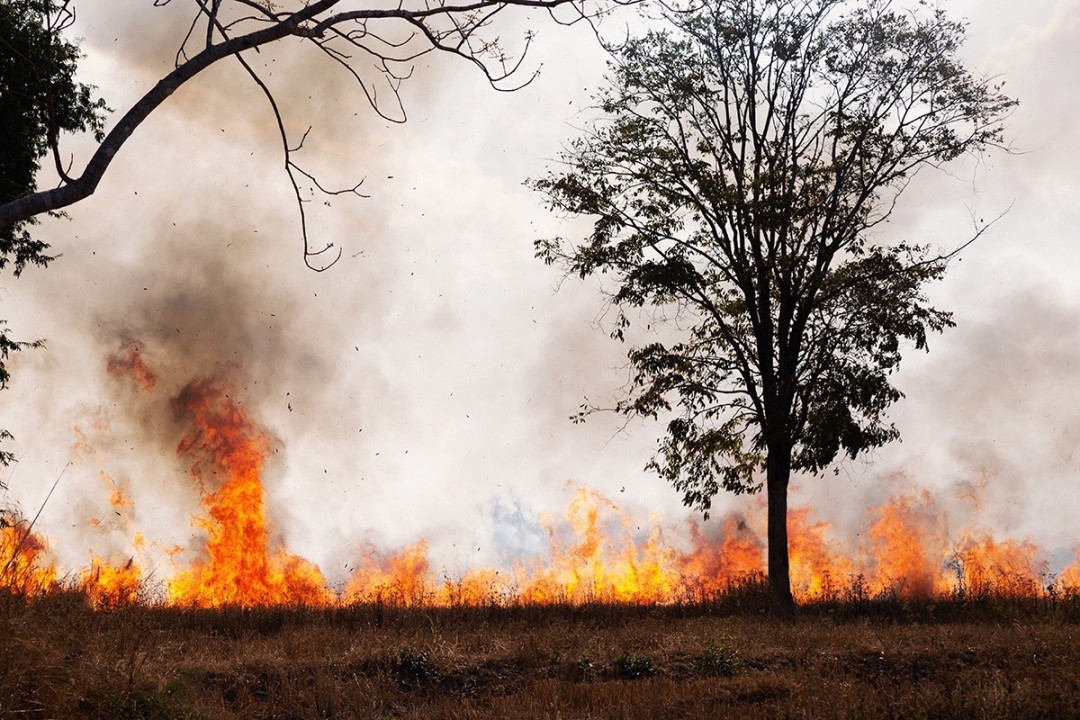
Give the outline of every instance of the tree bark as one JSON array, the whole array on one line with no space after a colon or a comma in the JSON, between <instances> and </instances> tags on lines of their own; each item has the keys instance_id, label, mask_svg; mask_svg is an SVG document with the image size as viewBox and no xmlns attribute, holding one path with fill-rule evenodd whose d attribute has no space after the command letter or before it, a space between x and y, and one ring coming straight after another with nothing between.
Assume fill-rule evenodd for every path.
<instances>
[{"instance_id":1,"label":"tree bark","mask_svg":"<svg viewBox=\"0 0 1080 720\"><path fill-rule=\"evenodd\" d=\"M791 591L788 546L787 509L787 495L791 469L790 453L769 449L767 461L767 525L768 582L770 593L779 607L786 610L794 608L794 601Z\"/></svg>"}]
</instances>

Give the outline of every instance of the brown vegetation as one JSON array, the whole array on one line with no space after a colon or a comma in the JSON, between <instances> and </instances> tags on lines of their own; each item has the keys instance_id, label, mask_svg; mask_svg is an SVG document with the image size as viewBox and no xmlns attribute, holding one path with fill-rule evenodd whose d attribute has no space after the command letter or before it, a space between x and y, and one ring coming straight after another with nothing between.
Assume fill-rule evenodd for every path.
<instances>
[{"instance_id":1,"label":"brown vegetation","mask_svg":"<svg viewBox=\"0 0 1080 720\"><path fill-rule=\"evenodd\" d=\"M54 593L32 602L13 595L0 599L0 717L7 718L632 718L1080 718L1080 597L1044 596L1036 599L958 598L917 603L883 600L813 604L787 616L771 612L752 588L709 605L658 607L597 605L532 607L412 609L373 605L331 609L285 608L199 610L141 606L94 612L78 593Z\"/></svg>"}]
</instances>

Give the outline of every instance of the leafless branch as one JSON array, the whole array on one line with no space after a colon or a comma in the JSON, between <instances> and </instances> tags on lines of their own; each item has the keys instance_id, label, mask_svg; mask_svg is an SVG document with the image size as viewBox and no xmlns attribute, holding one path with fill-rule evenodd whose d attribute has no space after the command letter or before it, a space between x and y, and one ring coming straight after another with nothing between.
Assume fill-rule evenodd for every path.
<instances>
[{"instance_id":1,"label":"leafless branch","mask_svg":"<svg viewBox=\"0 0 1080 720\"><path fill-rule=\"evenodd\" d=\"M456 3L445 0L407 0L382 8L364 7L359 0L297 0L284 7L259 0L193 0L196 12L178 46L173 68L120 117L98 145L80 175L73 177L60 161L59 143L52 143L60 186L35 192L0 205L0 227L22 222L41 214L62 209L93 195L112 161L138 127L179 88L211 66L226 58L235 57L269 102L276 121L284 155L284 167L298 203L306 264L330 251L332 243L318 250L311 249L299 178L306 178L318 192L329 195L358 194L362 182L340 190L330 190L295 163L287 128L272 90L241 54L292 37L307 40L354 81L373 110L388 121L403 122L407 119L399 92L402 82L410 77L415 60L435 51L465 60L478 69L495 89L508 92L528 84L536 75L535 71L518 84L507 87L504 82L520 72L534 36L527 30L521 50L512 57L503 50L497 37L485 36L495 18L510 8L544 10L558 23L592 22L606 11L606 5L587 11L586 0L472 0ZM67 29L74 20L73 0L64 0L56 17L56 30ZM364 74L372 70L384 82L389 93L383 94ZM633 4L639 0L606 0L614 5ZM153 0L155 8L170 5L173 0ZM568 7L571 17L558 17L556 10ZM361 59L373 62L363 73ZM331 263L313 268L325 270Z\"/></svg>"}]
</instances>

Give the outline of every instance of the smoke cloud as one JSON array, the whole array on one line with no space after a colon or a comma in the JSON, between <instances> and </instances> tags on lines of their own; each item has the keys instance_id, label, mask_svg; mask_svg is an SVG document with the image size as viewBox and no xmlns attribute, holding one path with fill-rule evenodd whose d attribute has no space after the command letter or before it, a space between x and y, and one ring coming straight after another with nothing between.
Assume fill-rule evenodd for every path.
<instances>
[{"instance_id":1,"label":"smoke cloud","mask_svg":"<svg viewBox=\"0 0 1080 720\"><path fill-rule=\"evenodd\" d=\"M234 64L215 69L171 99L124 148L95 196L72 210L72 221L46 221L40 231L63 256L50 267L4 282L3 311L18 336L45 338L49 347L17 356L0 419L18 438L9 447L21 458L9 480L12 499L34 510L69 459L74 460L40 521L69 565L85 563L85 551L123 551L124 531L86 522L109 513L105 475L132 494L138 527L153 527L162 546L187 543L198 497L175 450L184 428L168 403L191 380L220 376L275 441L266 484L276 529L292 550L320 564L334 580L364 543L400 548L424 536L448 569L495 562L544 544L537 515L562 511L570 479L598 488L643 521L655 508L677 523L684 515L676 492L642 471L659 428L601 416L575 427L567 419L585 398L603 401L619 389L624 352L596 323L601 299L592 284L559 278L531 257L536 237L583 234L585 226L548 215L521 182L538 174L589 115L583 109L603 73L603 59L584 32L544 27L530 62L544 70L534 84L512 95L494 94L469 67L441 57L421 66L403 92L410 123L397 126L375 116L345 77L331 73L324 60L284 45L259 57L296 138L314 126L300 161L331 185L348 186L362 178L370 199L343 197L309 204L313 244L333 243L342 260L326 274L310 273L302 264L299 226L267 102ZM952 247L971 232L967 210L990 217L1013 207L933 291L943 307L954 309L959 327L934 340L929 355L911 355L897 380L907 396L892 412L905 441L825 478L800 478L795 497L851 535L866 525L865 508L892 494L925 487L941 494L956 519L1039 541L1059 556L1078 542L1071 524L1080 431L1075 279L1080 183L1069 161L1080 132L1070 120L1080 109L1064 75L1080 61L1075 43L1080 11L1074 3L1046 1L1022 7L968 3L972 62L1004 77L1021 103L1009 133L1020 153L917 178L890 231ZM169 68L188 20L180 5L131 9L89 3L80 15L87 78L120 111ZM158 376L152 391L108 374L107 360L135 346ZM721 497L718 509L753 510L753 499Z\"/></svg>"}]
</instances>

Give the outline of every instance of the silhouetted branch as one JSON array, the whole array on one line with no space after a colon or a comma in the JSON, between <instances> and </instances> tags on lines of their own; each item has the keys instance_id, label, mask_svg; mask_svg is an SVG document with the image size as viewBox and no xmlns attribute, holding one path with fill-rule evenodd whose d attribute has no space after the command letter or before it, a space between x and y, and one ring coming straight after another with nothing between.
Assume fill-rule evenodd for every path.
<instances>
[{"instance_id":1,"label":"silhouetted branch","mask_svg":"<svg viewBox=\"0 0 1080 720\"><path fill-rule=\"evenodd\" d=\"M241 54L292 37L308 40L351 77L375 112L393 123L407 120L398 89L411 75L413 62L432 52L442 52L472 63L496 90L507 91L526 85L536 76L534 72L523 83L508 88L500 84L519 72L534 35L527 30L521 52L514 58L502 50L497 37L481 37L498 15L510 7L546 10L558 23L567 24L598 17L601 12L585 10L586 0L475 0L458 4L435 0L422 0L381 8L357 7L359 0L315 0L292 4L292 9L257 0L193 0L197 11L178 47L174 67L121 116L96 148L81 174L74 176L61 164L58 138L50 138L60 185L0 204L0 228L25 221L41 214L61 210L92 195L118 152L144 120L185 83L222 59L235 56L271 104L282 143L285 169L299 205L305 262L328 251L331 246L311 251L298 176L308 179L318 191L328 195L357 194L360 182L346 189L330 191L295 163L286 127L273 92ZM372 60L376 75L381 76L389 91L389 101L359 69L360 59ZM75 19L70 0L63 1L55 18L56 30L67 29ZM555 9L571 8L570 19L556 19ZM172 0L154 0L156 8L172 4ZM608 0L615 4L631 4L638 0ZM198 36L198 53L191 47Z\"/></svg>"}]
</instances>

